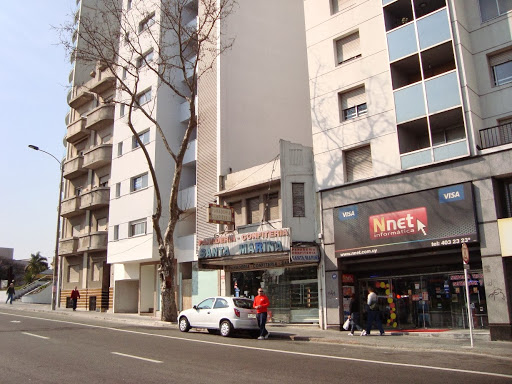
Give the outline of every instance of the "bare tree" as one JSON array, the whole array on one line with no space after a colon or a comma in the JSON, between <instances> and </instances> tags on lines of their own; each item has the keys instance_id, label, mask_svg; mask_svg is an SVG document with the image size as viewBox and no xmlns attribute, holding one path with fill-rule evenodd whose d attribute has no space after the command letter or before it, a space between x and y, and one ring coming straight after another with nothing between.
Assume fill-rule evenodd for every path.
<instances>
[{"instance_id":1,"label":"bare tree","mask_svg":"<svg viewBox=\"0 0 512 384\"><path fill-rule=\"evenodd\" d=\"M152 222L157 241L160 260L159 271L162 283L162 321L177 321L177 309L174 284L175 268L174 231L183 212L178 205L178 195L184 157L191 138L197 129L196 106L197 84L204 75L213 68L217 57L232 46L233 39L223 37L220 25L234 10L236 0L152 0L138 1L100 0L95 6L80 14L77 29L76 20L59 28L61 42L69 54L78 62L94 65L98 63L110 70L115 77L117 90L114 102L123 105L127 113L127 123L143 152L147 162L154 186L156 205L152 218ZM188 102L190 117L182 138L168 137L154 109L155 104L147 102L141 83L152 74L158 79L158 89L163 89ZM136 110L141 111L143 116L153 124L174 165L171 186L160 186L151 157L135 129L134 114ZM162 219L162 188L170 188L170 197L167 205L169 220ZM194 7L198 16L195 20Z\"/></svg>"}]
</instances>

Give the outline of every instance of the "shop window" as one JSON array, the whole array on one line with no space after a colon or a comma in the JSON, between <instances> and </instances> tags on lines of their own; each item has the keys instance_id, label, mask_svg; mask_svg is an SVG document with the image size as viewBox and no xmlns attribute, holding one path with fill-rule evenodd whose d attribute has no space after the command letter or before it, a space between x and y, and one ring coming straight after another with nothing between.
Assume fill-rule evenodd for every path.
<instances>
[{"instance_id":1,"label":"shop window","mask_svg":"<svg viewBox=\"0 0 512 384\"><path fill-rule=\"evenodd\" d=\"M369 145L366 146L347 151L345 151L345 158L346 180L348 182L371 177L373 174L371 154L371 150Z\"/></svg>"},{"instance_id":2,"label":"shop window","mask_svg":"<svg viewBox=\"0 0 512 384\"><path fill-rule=\"evenodd\" d=\"M258 197L247 199L247 224L251 224L261 222L261 216L259 204L260 200L259 195Z\"/></svg>"},{"instance_id":3,"label":"shop window","mask_svg":"<svg viewBox=\"0 0 512 384\"><path fill-rule=\"evenodd\" d=\"M292 209L293 213L293 217L305 217L305 192L304 183L292 183L292 203L293 207Z\"/></svg>"},{"instance_id":4,"label":"shop window","mask_svg":"<svg viewBox=\"0 0 512 384\"><path fill-rule=\"evenodd\" d=\"M278 192L274 192L276 193L271 193L266 195L265 208L265 219L268 221L274 220L278 220L280 218L279 207L279 203Z\"/></svg>"}]
</instances>

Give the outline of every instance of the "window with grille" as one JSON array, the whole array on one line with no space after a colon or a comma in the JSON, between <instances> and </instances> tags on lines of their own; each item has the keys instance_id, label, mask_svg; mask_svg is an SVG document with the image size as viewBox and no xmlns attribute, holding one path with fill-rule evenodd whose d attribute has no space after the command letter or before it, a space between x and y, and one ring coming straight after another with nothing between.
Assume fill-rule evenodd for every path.
<instances>
[{"instance_id":1,"label":"window with grille","mask_svg":"<svg viewBox=\"0 0 512 384\"><path fill-rule=\"evenodd\" d=\"M349 91L340 93L339 98L341 114L341 122L346 121L367 114L367 108L366 99L365 88L364 86Z\"/></svg>"},{"instance_id":2,"label":"window with grille","mask_svg":"<svg viewBox=\"0 0 512 384\"><path fill-rule=\"evenodd\" d=\"M270 193L266 195L265 196L265 205L266 203L265 211L266 209L265 215L265 219L268 221L273 220L277 220L280 218L279 207L279 203L278 192L273 192L275 193Z\"/></svg>"},{"instance_id":3,"label":"window with grille","mask_svg":"<svg viewBox=\"0 0 512 384\"><path fill-rule=\"evenodd\" d=\"M304 183L292 183L292 193L293 217L305 217L305 197L304 193L305 193Z\"/></svg>"},{"instance_id":4,"label":"window with grille","mask_svg":"<svg viewBox=\"0 0 512 384\"><path fill-rule=\"evenodd\" d=\"M345 151L345 159L346 181L349 182L361 179L369 178L369 177L373 176L372 163L371 152L370 145L358 148L351 150Z\"/></svg>"},{"instance_id":5,"label":"window with grille","mask_svg":"<svg viewBox=\"0 0 512 384\"><path fill-rule=\"evenodd\" d=\"M359 36L359 31L348 36L342 38L336 41L337 64L341 64L354 59L361 57L360 45Z\"/></svg>"},{"instance_id":6,"label":"window with grille","mask_svg":"<svg viewBox=\"0 0 512 384\"><path fill-rule=\"evenodd\" d=\"M489 64L491 68L493 78L493 82L494 86L498 86L512 82L512 49L493 55L489 57Z\"/></svg>"},{"instance_id":7,"label":"window with grille","mask_svg":"<svg viewBox=\"0 0 512 384\"><path fill-rule=\"evenodd\" d=\"M259 195L258 197L252 198L247 200L247 224L251 224L261 222L261 216L259 204L260 200Z\"/></svg>"}]
</instances>

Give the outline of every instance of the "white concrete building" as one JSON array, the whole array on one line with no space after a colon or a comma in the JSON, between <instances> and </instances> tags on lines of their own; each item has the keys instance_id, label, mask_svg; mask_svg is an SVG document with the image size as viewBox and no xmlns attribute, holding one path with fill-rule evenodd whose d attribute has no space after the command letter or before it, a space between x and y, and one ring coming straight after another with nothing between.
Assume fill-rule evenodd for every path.
<instances>
[{"instance_id":1,"label":"white concrete building","mask_svg":"<svg viewBox=\"0 0 512 384\"><path fill-rule=\"evenodd\" d=\"M508 243L510 229L512 115L512 43L510 6L504 2L492 0L321 0L305 0L305 10L316 181L321 203L321 225L323 229L326 304L322 318L323 326L339 326L346 317L350 295L354 292L363 305L368 285L376 286L388 329L467 327L470 320L475 327L490 327L492 339L512 339L510 288L512 268ZM470 319L466 312L460 278L462 272L461 243L467 243L471 262Z\"/></svg>"}]
</instances>

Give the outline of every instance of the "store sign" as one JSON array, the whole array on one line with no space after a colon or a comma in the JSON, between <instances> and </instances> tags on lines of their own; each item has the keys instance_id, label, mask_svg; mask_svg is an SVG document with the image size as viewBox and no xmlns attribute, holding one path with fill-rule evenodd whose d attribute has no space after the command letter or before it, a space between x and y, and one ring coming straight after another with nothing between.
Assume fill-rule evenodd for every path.
<instances>
[{"instance_id":1,"label":"store sign","mask_svg":"<svg viewBox=\"0 0 512 384\"><path fill-rule=\"evenodd\" d=\"M244 233L231 233L211 238L206 238L199 241L199 259L203 259L230 256L239 255L277 253L290 252L291 237L289 228L267 231Z\"/></svg>"},{"instance_id":2,"label":"store sign","mask_svg":"<svg viewBox=\"0 0 512 384\"><path fill-rule=\"evenodd\" d=\"M318 247L292 247L291 251L290 260L292 262L320 262L320 256Z\"/></svg>"},{"instance_id":3,"label":"store sign","mask_svg":"<svg viewBox=\"0 0 512 384\"><path fill-rule=\"evenodd\" d=\"M459 246L464 243L478 242L477 230L471 182L445 187L348 206L335 208L334 222L336 257L345 257L378 254L410 249L427 248L436 248L448 246Z\"/></svg>"},{"instance_id":4,"label":"store sign","mask_svg":"<svg viewBox=\"0 0 512 384\"><path fill-rule=\"evenodd\" d=\"M207 209L208 222L218 224L234 224L234 208L230 207L213 204L209 204L209 206Z\"/></svg>"}]
</instances>

